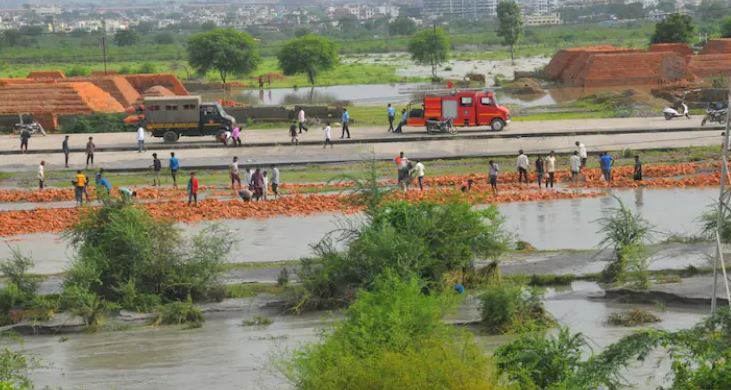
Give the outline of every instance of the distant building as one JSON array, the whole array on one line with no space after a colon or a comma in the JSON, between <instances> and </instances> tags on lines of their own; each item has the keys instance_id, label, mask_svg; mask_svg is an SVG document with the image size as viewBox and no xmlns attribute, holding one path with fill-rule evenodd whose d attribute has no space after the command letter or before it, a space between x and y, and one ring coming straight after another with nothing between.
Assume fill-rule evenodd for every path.
<instances>
[{"instance_id":1,"label":"distant building","mask_svg":"<svg viewBox=\"0 0 731 390\"><path fill-rule=\"evenodd\" d=\"M423 13L425 17L429 18L433 17L449 19L449 18L460 19L473 19L488 16L492 16L496 15L496 9L498 0L423 0Z\"/></svg>"},{"instance_id":2,"label":"distant building","mask_svg":"<svg viewBox=\"0 0 731 390\"><path fill-rule=\"evenodd\" d=\"M562 24L560 14L556 13L550 13L552 14L540 15L524 15L524 24L527 26L536 26L553 25L557 25Z\"/></svg>"}]
</instances>

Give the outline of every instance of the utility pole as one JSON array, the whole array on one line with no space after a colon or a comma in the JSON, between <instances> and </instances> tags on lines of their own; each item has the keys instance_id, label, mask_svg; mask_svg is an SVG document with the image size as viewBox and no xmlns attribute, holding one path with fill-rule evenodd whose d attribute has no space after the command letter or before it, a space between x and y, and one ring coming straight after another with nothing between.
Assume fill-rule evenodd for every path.
<instances>
[{"instance_id":1,"label":"utility pole","mask_svg":"<svg viewBox=\"0 0 731 390\"><path fill-rule=\"evenodd\" d=\"M713 289L711 301L711 314L715 313L717 306L718 280L718 269L720 264L723 275L723 281L726 289L727 299L731 306L731 300L729 296L729 282L727 278L720 237L723 222L731 211L731 187L727 188L730 183L726 183L729 173L728 165L729 159L729 149L731 121L731 113L727 113L725 130L723 134L723 153L720 182L720 190L716 230L716 239L717 251L713 271ZM730 81L728 95L728 102L731 103L731 83Z\"/></svg>"},{"instance_id":2,"label":"utility pole","mask_svg":"<svg viewBox=\"0 0 731 390\"><path fill-rule=\"evenodd\" d=\"M106 21L104 18L102 21L102 35L101 39L103 52L103 58L104 74L106 77L107 73L107 49L106 42L107 36L106 25Z\"/></svg>"}]
</instances>

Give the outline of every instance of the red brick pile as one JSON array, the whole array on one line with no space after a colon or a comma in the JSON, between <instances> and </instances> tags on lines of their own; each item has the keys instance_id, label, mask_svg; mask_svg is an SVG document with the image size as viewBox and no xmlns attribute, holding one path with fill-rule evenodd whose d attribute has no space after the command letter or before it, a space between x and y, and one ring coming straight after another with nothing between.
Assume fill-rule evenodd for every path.
<instances>
[{"instance_id":1,"label":"red brick pile","mask_svg":"<svg viewBox=\"0 0 731 390\"><path fill-rule=\"evenodd\" d=\"M45 129L54 130L57 126L57 115L76 114L85 114L97 112L124 112L125 108L138 103L145 92L154 96L188 95L188 91L174 75L168 74L122 75L105 75L97 74L87 77L75 77L67 78L61 71L36 71L30 73L26 79L0 79L0 114L32 113L35 118L41 118Z\"/></svg>"},{"instance_id":2,"label":"red brick pile","mask_svg":"<svg viewBox=\"0 0 731 390\"><path fill-rule=\"evenodd\" d=\"M690 47L684 44L658 44L650 46L648 50L624 49L611 46L600 46L566 49L558 51L544 70L547 77L573 86L590 87L633 85L656 85L680 83L698 78L714 77L722 74L731 75L731 39L710 40L708 44L699 54L695 55Z\"/></svg>"}]
</instances>

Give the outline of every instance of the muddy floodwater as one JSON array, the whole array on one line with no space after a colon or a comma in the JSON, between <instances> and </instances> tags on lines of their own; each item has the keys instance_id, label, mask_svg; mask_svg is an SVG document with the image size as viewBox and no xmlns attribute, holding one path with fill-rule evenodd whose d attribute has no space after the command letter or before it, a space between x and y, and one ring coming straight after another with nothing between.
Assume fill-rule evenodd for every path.
<instances>
[{"instance_id":1,"label":"muddy floodwater","mask_svg":"<svg viewBox=\"0 0 731 390\"><path fill-rule=\"evenodd\" d=\"M125 390L150 389L286 389L291 387L272 369L272 357L317 339L318 331L337 315L316 313L300 316L280 316L255 309L240 312L220 314L210 318L201 329L183 330L175 327L141 328L123 331L70 335L65 342L57 336L34 336L26 338L25 349L43 359L45 366L32 374L37 387L49 386L70 389L114 389ZM561 324L583 333L597 350L634 331L630 328L608 326L605 322L608 313L627 309L633 306L586 299L587 295L601 291L594 283L576 282L569 288L548 291L546 307ZM703 317L705 311L674 308L659 309L648 305L663 321L652 326L672 330L690 327ZM648 363L634 367L628 373L640 389L653 389L667 371L666 364L658 371L655 366L655 359L648 359ZM448 320L470 321L478 318L478 301L472 297L457 313L449 316ZM488 352L510 340L511 336L478 336L477 341ZM270 315L274 322L266 327L242 327L241 320L258 314ZM649 373L655 375L651 383L644 382Z\"/></svg>"},{"instance_id":2,"label":"muddy floodwater","mask_svg":"<svg viewBox=\"0 0 731 390\"><path fill-rule=\"evenodd\" d=\"M599 227L596 222L606 210L617 206L616 196L632 209L637 210L655 226L657 240L662 240L667 233L693 234L698 232L697 217L711 205L717 196L717 189L647 189L611 191L606 197L511 203L499 205L501 212L505 215L507 230L541 250L562 249L595 249L600 242ZM238 242L227 262L262 262L298 259L312 254L310 245L317 242L327 233L341 227L345 220L360 217L328 213L308 216L290 217L277 217L268 219L224 220L219 222L234 231ZM9 256L11 247L17 247L24 253L32 256L37 261L33 273L48 274L62 272L73 252L57 234L42 233L2 238L0 242L0 259ZM207 225L199 223L191 225L181 225L189 237L199 231ZM602 268L597 265L598 269L588 268L585 272L593 272Z\"/></svg>"}]
</instances>

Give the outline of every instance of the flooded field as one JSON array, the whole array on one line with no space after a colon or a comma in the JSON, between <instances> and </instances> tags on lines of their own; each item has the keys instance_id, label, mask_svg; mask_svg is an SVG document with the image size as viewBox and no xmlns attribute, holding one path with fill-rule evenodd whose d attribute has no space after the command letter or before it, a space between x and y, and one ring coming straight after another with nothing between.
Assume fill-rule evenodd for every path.
<instances>
[{"instance_id":1,"label":"flooded field","mask_svg":"<svg viewBox=\"0 0 731 390\"><path fill-rule=\"evenodd\" d=\"M26 338L25 349L43 359L47 367L34 372L33 378L37 387L60 386L66 389L117 389L121 390L152 389L283 389L290 388L272 367L272 359L282 355L283 351L317 339L318 332L334 315L326 313L314 313L303 316L279 316L256 309L216 315L199 329L183 330L174 327L152 328L141 328L124 331L69 335L67 341L61 341L58 336L36 336ZM585 299L589 295L601 291L596 284L577 282L570 288L549 291L545 306L560 323L584 334L599 349L634 331L630 328L608 326L605 321L609 313L626 309L631 305L613 304ZM672 330L689 327L702 318L704 311L676 308L661 310L651 306L646 308L656 313L663 320L655 327ZM636 379L637 389L653 389L665 372L656 370L654 359L648 359L647 363L632 369L629 374ZM447 320L471 321L478 318L477 299L468 299L465 306ZM241 321L256 314L270 315L274 322L266 327L242 327ZM510 336L478 336L478 343L489 351L510 340ZM644 381L648 374L654 374L656 379L649 383Z\"/></svg>"},{"instance_id":2,"label":"flooded field","mask_svg":"<svg viewBox=\"0 0 731 390\"><path fill-rule=\"evenodd\" d=\"M639 189L611 191L606 197L534 202L519 202L499 205L500 210L506 216L507 230L541 250L562 249L596 249L600 239L596 233L598 229L597 221L604 211L617 205L614 195L633 209L637 210L656 227L656 240L661 241L667 233L693 234L698 232L697 218L714 200L717 194L715 189ZM226 227L236 232L238 243L227 260L231 262L261 262L291 260L311 255L310 245L317 242L327 233L341 227L346 218L337 214L320 214L308 216L219 221ZM47 274L62 272L73 252L59 235L43 233L3 238L0 243L0 258L8 257L12 248L19 248L23 253L31 255L37 262L33 272ZM181 225L190 237L207 225L207 224ZM583 271L593 272L598 270L590 267L601 267L595 264ZM682 267L688 258L684 253ZM696 261L704 260L697 254Z\"/></svg>"}]
</instances>

